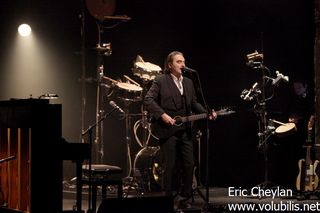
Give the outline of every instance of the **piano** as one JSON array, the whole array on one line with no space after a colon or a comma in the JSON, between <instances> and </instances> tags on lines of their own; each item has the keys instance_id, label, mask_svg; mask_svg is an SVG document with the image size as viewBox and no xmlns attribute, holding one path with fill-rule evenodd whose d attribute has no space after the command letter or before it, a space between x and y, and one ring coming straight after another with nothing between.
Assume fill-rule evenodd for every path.
<instances>
[{"instance_id":1,"label":"piano","mask_svg":"<svg viewBox=\"0 0 320 213\"><path fill-rule=\"evenodd\" d=\"M0 212L4 210L38 213L61 213L63 203L62 196L63 192L62 187L62 160L71 160L77 163L77 174L81 178L81 165L83 160L90 157L90 149L89 144L77 143L69 143L62 139L62 108L61 104L51 104L48 99L13 99L0 101L0 159L5 159L13 155L14 158L0 164L0 187L2 196L1 205L5 206ZM77 196L77 206L81 208L81 188L80 192Z\"/></svg>"}]
</instances>

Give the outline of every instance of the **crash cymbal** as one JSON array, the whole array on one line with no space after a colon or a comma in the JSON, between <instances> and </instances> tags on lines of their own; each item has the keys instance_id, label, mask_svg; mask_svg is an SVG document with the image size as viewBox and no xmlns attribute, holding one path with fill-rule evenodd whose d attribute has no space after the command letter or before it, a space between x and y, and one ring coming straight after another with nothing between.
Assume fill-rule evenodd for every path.
<instances>
[{"instance_id":1,"label":"crash cymbal","mask_svg":"<svg viewBox=\"0 0 320 213\"><path fill-rule=\"evenodd\" d=\"M112 16L114 13L116 5L116 0L86 0L87 7L91 15L95 18L101 21L105 20L105 16Z\"/></svg>"}]
</instances>

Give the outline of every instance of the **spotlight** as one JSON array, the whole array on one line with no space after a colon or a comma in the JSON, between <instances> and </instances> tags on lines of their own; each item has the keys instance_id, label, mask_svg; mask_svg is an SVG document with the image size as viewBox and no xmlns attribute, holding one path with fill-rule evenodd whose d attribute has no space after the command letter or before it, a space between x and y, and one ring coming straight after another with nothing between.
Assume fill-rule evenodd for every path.
<instances>
[{"instance_id":1,"label":"spotlight","mask_svg":"<svg viewBox=\"0 0 320 213\"><path fill-rule=\"evenodd\" d=\"M22 24L18 27L18 31L21 36L26 37L30 35L31 33L31 27L27 24Z\"/></svg>"}]
</instances>

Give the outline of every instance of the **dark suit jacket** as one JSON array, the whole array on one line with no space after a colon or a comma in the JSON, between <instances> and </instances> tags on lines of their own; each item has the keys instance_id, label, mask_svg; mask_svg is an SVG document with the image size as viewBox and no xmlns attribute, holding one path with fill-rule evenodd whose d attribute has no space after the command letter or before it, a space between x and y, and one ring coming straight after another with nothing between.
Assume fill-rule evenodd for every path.
<instances>
[{"instance_id":1,"label":"dark suit jacket","mask_svg":"<svg viewBox=\"0 0 320 213\"><path fill-rule=\"evenodd\" d=\"M175 84L170 74L163 74L157 76L154 80L151 86L144 99L144 103L148 111L153 117L156 121L152 128L153 133L160 138L167 138L180 129L176 127L162 123L161 116L164 112L173 117L178 115L185 116L180 114L179 113L182 107L181 95L179 90ZM206 111L204 107L198 102L196 97L193 83L191 79L184 77L182 83L184 92L183 93L185 98L186 106L186 115L191 115L191 113L205 113Z\"/></svg>"}]
</instances>

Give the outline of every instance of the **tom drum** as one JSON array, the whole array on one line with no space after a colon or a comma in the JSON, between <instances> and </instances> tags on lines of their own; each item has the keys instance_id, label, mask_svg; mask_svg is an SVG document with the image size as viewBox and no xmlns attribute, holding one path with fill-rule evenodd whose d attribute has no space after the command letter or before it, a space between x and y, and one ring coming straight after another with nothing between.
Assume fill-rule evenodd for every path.
<instances>
[{"instance_id":1,"label":"tom drum","mask_svg":"<svg viewBox=\"0 0 320 213\"><path fill-rule=\"evenodd\" d=\"M292 134L297 130L296 127L295 123L286 123L284 124L283 124L276 128L275 132L277 136L282 137L288 136Z\"/></svg>"},{"instance_id":2,"label":"tom drum","mask_svg":"<svg viewBox=\"0 0 320 213\"><path fill-rule=\"evenodd\" d=\"M118 82L116 85L118 90L118 98L128 101L141 101L142 99L142 94L143 90L142 87L138 86L134 84L122 82Z\"/></svg>"},{"instance_id":3,"label":"tom drum","mask_svg":"<svg viewBox=\"0 0 320 213\"><path fill-rule=\"evenodd\" d=\"M157 65L147 62L135 62L133 70L133 74L139 77L144 80L149 81L153 80L156 76L162 73L162 68Z\"/></svg>"}]
</instances>

